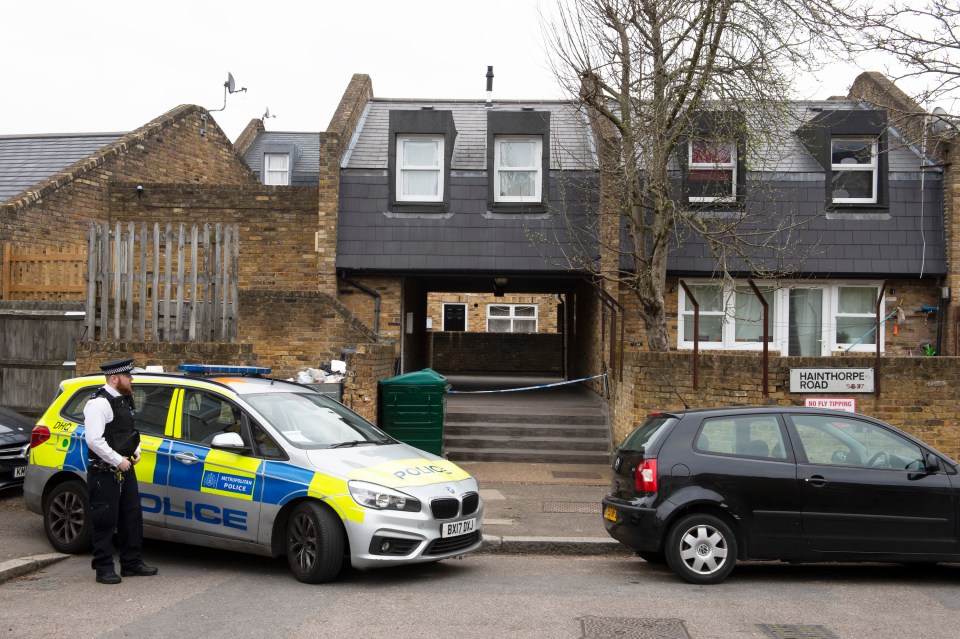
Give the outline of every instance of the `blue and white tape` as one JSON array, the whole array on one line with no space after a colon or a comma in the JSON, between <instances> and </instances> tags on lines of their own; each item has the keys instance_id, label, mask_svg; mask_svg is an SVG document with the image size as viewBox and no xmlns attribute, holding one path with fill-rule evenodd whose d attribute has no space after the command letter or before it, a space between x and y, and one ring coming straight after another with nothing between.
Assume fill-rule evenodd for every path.
<instances>
[{"instance_id":1,"label":"blue and white tape","mask_svg":"<svg viewBox=\"0 0 960 639\"><path fill-rule=\"evenodd\" d=\"M470 394L493 393L520 392L519 391L535 390L583 382L600 378L604 378L608 375L604 373L590 377L583 378L541 385L525 387L505 389L489 390L466 391L448 390L447 394Z\"/></svg>"}]
</instances>

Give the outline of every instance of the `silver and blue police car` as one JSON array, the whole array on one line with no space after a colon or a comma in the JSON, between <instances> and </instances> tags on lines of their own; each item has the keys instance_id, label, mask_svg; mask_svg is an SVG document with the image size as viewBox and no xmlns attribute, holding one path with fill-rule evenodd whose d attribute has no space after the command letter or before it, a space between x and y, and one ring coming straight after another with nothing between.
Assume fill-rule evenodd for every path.
<instances>
[{"instance_id":1,"label":"silver and blue police car","mask_svg":"<svg viewBox=\"0 0 960 639\"><path fill-rule=\"evenodd\" d=\"M476 550L482 542L483 505L476 480L450 461L399 442L331 398L302 385L265 378L269 368L184 366L185 374L136 373L133 385L137 427L141 434L141 460L136 466L146 537L272 556L285 556L296 579L311 584L335 579L345 561L360 569L446 559ZM23 493L29 509L42 515L49 542L60 552L83 553L91 547L85 478L88 454L83 435L83 407L103 381L100 375L74 378L61 383L61 392L34 427Z\"/></svg>"}]
</instances>

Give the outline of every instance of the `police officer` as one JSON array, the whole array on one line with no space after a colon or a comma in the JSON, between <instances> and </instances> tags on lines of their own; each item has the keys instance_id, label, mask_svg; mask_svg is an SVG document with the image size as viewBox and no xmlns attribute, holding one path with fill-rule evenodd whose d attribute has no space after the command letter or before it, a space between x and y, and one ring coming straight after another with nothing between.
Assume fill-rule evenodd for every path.
<instances>
[{"instance_id":1,"label":"police officer","mask_svg":"<svg viewBox=\"0 0 960 639\"><path fill-rule=\"evenodd\" d=\"M106 377L106 384L95 392L84 408L85 441L88 447L89 460L87 478L93 545L92 567L96 572L96 582L116 585L122 578L116 574L113 559L114 548L113 539L114 532L118 534L121 576L149 576L157 574L157 568L145 565L141 555L142 537L142 517L137 480L133 467L140 459L139 434L134 425L134 406L132 394L132 359L127 358L104 364L100 367Z\"/></svg>"}]
</instances>

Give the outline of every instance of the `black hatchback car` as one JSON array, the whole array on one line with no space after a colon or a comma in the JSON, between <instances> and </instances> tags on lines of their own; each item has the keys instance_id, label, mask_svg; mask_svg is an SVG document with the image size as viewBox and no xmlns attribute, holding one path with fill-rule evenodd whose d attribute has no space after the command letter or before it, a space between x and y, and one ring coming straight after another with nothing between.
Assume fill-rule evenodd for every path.
<instances>
[{"instance_id":1,"label":"black hatchback car","mask_svg":"<svg viewBox=\"0 0 960 639\"><path fill-rule=\"evenodd\" d=\"M28 458L30 440L32 431L35 421L19 413L0 406L0 490L7 488L19 486L23 484Z\"/></svg>"},{"instance_id":2,"label":"black hatchback car","mask_svg":"<svg viewBox=\"0 0 960 639\"><path fill-rule=\"evenodd\" d=\"M733 570L736 560L937 562L960 560L957 535L960 482L956 462L917 439L879 420L839 411L793 407L734 407L653 413L616 450L611 491L603 500L603 520L609 534L650 562L666 562L679 577L691 583L706 584L721 582Z\"/></svg>"}]
</instances>

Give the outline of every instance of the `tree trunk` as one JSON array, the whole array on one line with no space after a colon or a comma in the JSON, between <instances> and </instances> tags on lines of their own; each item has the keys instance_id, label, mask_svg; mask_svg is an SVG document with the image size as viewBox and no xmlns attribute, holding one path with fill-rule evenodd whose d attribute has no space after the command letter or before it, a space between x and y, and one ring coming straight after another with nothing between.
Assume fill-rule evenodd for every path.
<instances>
[{"instance_id":1,"label":"tree trunk","mask_svg":"<svg viewBox=\"0 0 960 639\"><path fill-rule=\"evenodd\" d=\"M644 324L647 336L648 347L651 351L668 352L670 349L670 341L665 312L664 305L659 303L641 300L641 309L640 314Z\"/></svg>"}]
</instances>

